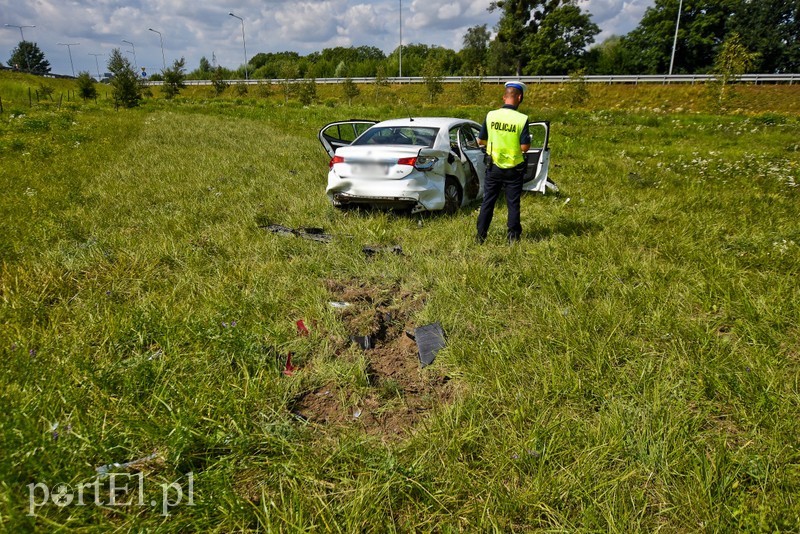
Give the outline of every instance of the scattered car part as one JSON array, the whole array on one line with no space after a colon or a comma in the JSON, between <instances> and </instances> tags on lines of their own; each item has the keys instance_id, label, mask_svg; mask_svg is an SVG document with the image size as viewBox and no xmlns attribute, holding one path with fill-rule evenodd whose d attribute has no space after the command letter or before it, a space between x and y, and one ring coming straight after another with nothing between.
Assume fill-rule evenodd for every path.
<instances>
[{"instance_id":1,"label":"scattered car part","mask_svg":"<svg viewBox=\"0 0 800 534\"><path fill-rule=\"evenodd\" d=\"M308 228L292 229L292 228L277 224L272 224L264 226L259 226L272 232L284 236L296 236L315 241L328 243L333 239L333 235L323 233L323 229L319 228Z\"/></svg>"},{"instance_id":2,"label":"scattered car part","mask_svg":"<svg viewBox=\"0 0 800 534\"><path fill-rule=\"evenodd\" d=\"M400 245L381 247L368 245L362 246L362 252L369 257L381 252L389 253L399 255L403 255L403 251Z\"/></svg>"},{"instance_id":3,"label":"scattered car part","mask_svg":"<svg viewBox=\"0 0 800 534\"><path fill-rule=\"evenodd\" d=\"M364 336L350 336L350 340L360 346L364 350L369 350L374 348L374 343L371 335L366 335Z\"/></svg>"},{"instance_id":4,"label":"scattered car part","mask_svg":"<svg viewBox=\"0 0 800 534\"><path fill-rule=\"evenodd\" d=\"M446 343L443 330L440 323L437 322L415 328L413 335L408 332L405 333L417 343L421 367L423 368L431 364L440 350L446 346Z\"/></svg>"}]
</instances>

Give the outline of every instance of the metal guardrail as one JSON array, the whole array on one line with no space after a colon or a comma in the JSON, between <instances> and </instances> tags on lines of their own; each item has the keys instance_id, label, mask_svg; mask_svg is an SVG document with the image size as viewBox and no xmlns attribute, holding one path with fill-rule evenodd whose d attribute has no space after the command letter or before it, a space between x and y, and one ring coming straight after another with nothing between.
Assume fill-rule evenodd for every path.
<instances>
[{"instance_id":1,"label":"metal guardrail","mask_svg":"<svg viewBox=\"0 0 800 534\"><path fill-rule=\"evenodd\" d=\"M478 79L487 84L500 84L512 78L520 80L527 84L554 84L572 83L580 80L589 83L616 84L665 84L677 83L686 84L705 83L715 79L715 75L703 74L694 75L588 75L581 78L573 78L569 76L524 76L520 77L502 76L469 77L465 76L442 77L442 83L460 83L464 80ZM736 83L767 84L789 84L800 83L800 72L791 74L745 74L736 78ZM256 85L263 82L278 85L284 83L285 79L261 79L235 80L224 80L231 85L237 84ZM390 77L386 80L391 84L420 84L425 82L424 77ZM344 78L316 78L315 83L320 84L336 84L344 82ZM375 84L376 77L355 77L350 79L355 83L362 84ZM212 80L185 80L186 86L197 86L212 85ZM305 79L291 79L289 83L301 83ZM148 85L161 85L161 81L148 81Z\"/></svg>"}]
</instances>

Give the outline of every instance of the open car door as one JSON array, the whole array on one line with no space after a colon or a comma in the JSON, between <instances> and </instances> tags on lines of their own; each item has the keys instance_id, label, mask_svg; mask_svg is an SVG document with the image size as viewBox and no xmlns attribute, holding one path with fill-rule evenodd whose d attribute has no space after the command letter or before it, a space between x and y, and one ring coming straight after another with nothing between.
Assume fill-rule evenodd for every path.
<instances>
[{"instance_id":1,"label":"open car door","mask_svg":"<svg viewBox=\"0 0 800 534\"><path fill-rule=\"evenodd\" d=\"M324 126L319 132L318 137L320 141L330 157L333 157L337 148L350 145L354 140L370 127L377 123L377 121L365 120L354 120L342 121L330 123Z\"/></svg>"},{"instance_id":2,"label":"open car door","mask_svg":"<svg viewBox=\"0 0 800 534\"><path fill-rule=\"evenodd\" d=\"M526 154L527 164L527 168L523 183L523 190L545 193L547 189L558 192L558 187L548 176L548 171L550 155L549 145L548 147L550 123L548 120L542 122L533 122L529 123L529 128L531 136L531 145Z\"/></svg>"}]
</instances>

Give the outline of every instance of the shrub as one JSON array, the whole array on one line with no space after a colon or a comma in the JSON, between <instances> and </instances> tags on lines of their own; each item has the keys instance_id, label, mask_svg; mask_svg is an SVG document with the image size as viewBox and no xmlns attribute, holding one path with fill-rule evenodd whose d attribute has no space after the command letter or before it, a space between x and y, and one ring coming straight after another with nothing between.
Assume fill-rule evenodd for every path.
<instances>
[{"instance_id":1,"label":"shrub","mask_svg":"<svg viewBox=\"0 0 800 534\"><path fill-rule=\"evenodd\" d=\"M88 71L81 71L77 78L78 92L84 100L97 98L97 92L94 81Z\"/></svg>"},{"instance_id":2,"label":"shrub","mask_svg":"<svg viewBox=\"0 0 800 534\"><path fill-rule=\"evenodd\" d=\"M430 103L433 103L436 97L444 91L443 78L441 74L442 70L441 64L436 61L430 61L424 66L422 74L425 86L428 93Z\"/></svg>"},{"instance_id":3,"label":"shrub","mask_svg":"<svg viewBox=\"0 0 800 534\"><path fill-rule=\"evenodd\" d=\"M141 89L138 78L126 57L124 58L117 47L112 52L109 60L108 67L113 76L110 82L112 89L112 96L115 108L122 106L128 108L137 107L142 98Z\"/></svg>"},{"instance_id":4,"label":"shrub","mask_svg":"<svg viewBox=\"0 0 800 534\"><path fill-rule=\"evenodd\" d=\"M352 99L358 96L360 93L358 86L354 83L352 79L348 77L343 81L342 86L342 91L345 98L347 99L348 105L352 105Z\"/></svg>"},{"instance_id":5,"label":"shrub","mask_svg":"<svg viewBox=\"0 0 800 534\"><path fill-rule=\"evenodd\" d=\"M221 95L227 88L229 84L224 78L224 73L221 67L217 67L214 71L211 78L212 84L214 88L215 96Z\"/></svg>"},{"instance_id":6,"label":"shrub","mask_svg":"<svg viewBox=\"0 0 800 534\"><path fill-rule=\"evenodd\" d=\"M173 66L163 72L164 79L163 84L161 87L162 92L167 99L171 99L178 95L181 89L185 88L185 60L183 57L174 61Z\"/></svg>"},{"instance_id":7,"label":"shrub","mask_svg":"<svg viewBox=\"0 0 800 534\"><path fill-rule=\"evenodd\" d=\"M481 78L469 78L467 79L462 79L460 86L462 101L465 104L476 104L482 92L482 85Z\"/></svg>"},{"instance_id":8,"label":"shrub","mask_svg":"<svg viewBox=\"0 0 800 534\"><path fill-rule=\"evenodd\" d=\"M570 82L566 89L566 92L568 103L575 105L583 105L589 98L588 84L585 77L586 73L586 69L580 69L571 73L570 74Z\"/></svg>"},{"instance_id":9,"label":"shrub","mask_svg":"<svg viewBox=\"0 0 800 534\"><path fill-rule=\"evenodd\" d=\"M270 80L266 80L262 81L259 81L257 85L257 94L259 97L266 98L270 96L273 91L272 84Z\"/></svg>"},{"instance_id":10,"label":"shrub","mask_svg":"<svg viewBox=\"0 0 800 534\"><path fill-rule=\"evenodd\" d=\"M302 81L299 86L298 91L298 96L300 101L304 106L309 105L314 102L317 98L316 89L316 83L314 78L310 78Z\"/></svg>"}]
</instances>

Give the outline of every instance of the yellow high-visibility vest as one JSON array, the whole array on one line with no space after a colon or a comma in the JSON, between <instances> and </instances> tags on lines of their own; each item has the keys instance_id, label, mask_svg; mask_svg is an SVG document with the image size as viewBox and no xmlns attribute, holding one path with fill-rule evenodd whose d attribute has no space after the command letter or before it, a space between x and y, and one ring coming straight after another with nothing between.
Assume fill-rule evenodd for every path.
<instances>
[{"instance_id":1,"label":"yellow high-visibility vest","mask_svg":"<svg viewBox=\"0 0 800 534\"><path fill-rule=\"evenodd\" d=\"M494 164L503 169L509 169L521 164L524 160L520 145L520 137L522 130L529 120L527 116L515 110L508 108L501 108L487 113L486 122L488 135L487 148Z\"/></svg>"}]
</instances>

